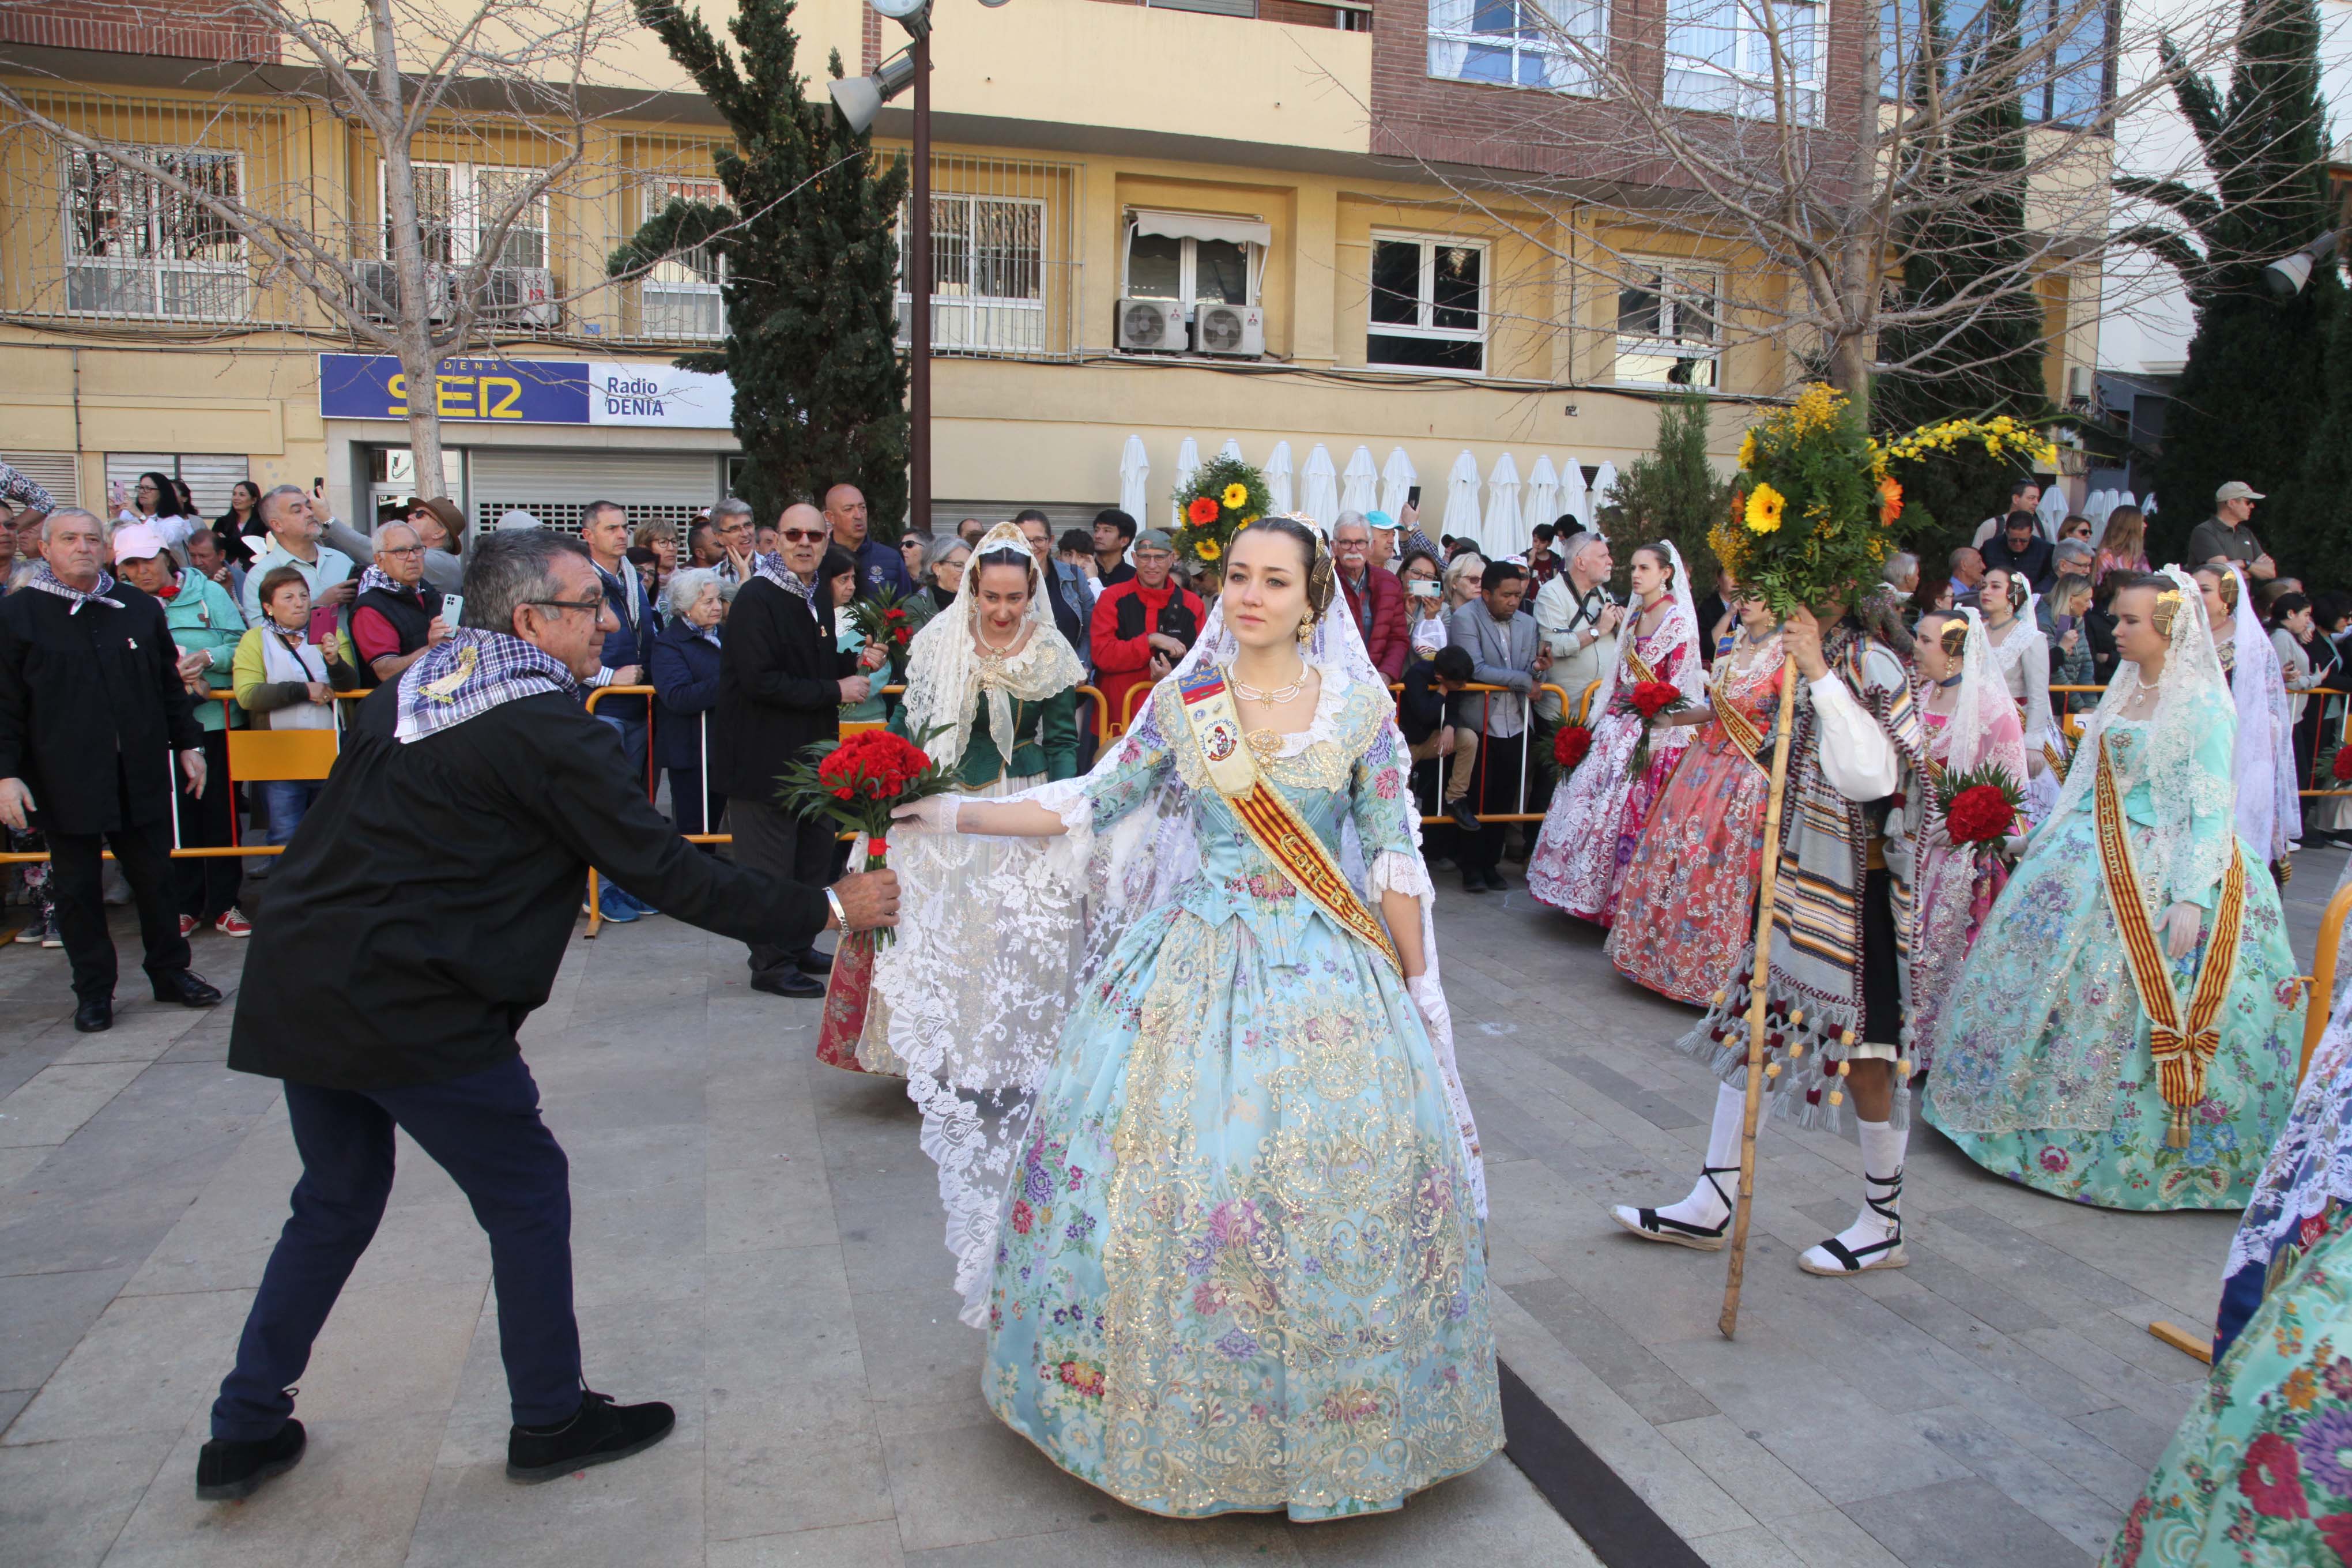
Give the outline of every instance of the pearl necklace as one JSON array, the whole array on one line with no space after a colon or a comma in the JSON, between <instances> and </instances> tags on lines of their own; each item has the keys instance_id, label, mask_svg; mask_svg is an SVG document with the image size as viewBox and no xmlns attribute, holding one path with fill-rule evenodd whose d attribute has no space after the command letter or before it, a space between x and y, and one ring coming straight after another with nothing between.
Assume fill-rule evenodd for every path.
<instances>
[{"instance_id":1,"label":"pearl necklace","mask_svg":"<svg viewBox=\"0 0 2352 1568\"><path fill-rule=\"evenodd\" d=\"M1292 683L1285 686L1264 689L1252 687L1229 672L1227 679L1236 694L1245 700L1277 706L1292 701L1303 693L1308 676L1308 668L1302 663L1298 676Z\"/></svg>"}]
</instances>

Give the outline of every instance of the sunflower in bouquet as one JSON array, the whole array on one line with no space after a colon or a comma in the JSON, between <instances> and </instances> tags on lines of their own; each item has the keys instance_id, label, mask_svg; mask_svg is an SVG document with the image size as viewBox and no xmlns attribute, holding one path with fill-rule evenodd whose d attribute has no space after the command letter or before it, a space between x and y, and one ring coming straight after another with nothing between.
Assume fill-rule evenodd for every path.
<instances>
[{"instance_id":1,"label":"sunflower in bouquet","mask_svg":"<svg viewBox=\"0 0 2352 1568\"><path fill-rule=\"evenodd\" d=\"M1236 458L1220 456L1206 462L1175 495L1181 521L1174 536L1174 549L1180 560L1213 565L1221 561L1234 532L1265 515L1271 502L1262 471Z\"/></svg>"}]
</instances>

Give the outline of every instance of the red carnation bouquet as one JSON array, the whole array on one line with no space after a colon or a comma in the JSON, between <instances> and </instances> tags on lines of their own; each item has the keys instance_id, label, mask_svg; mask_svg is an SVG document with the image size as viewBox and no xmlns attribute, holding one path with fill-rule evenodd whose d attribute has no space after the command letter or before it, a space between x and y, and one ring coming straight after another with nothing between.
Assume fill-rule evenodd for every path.
<instances>
[{"instance_id":1,"label":"red carnation bouquet","mask_svg":"<svg viewBox=\"0 0 2352 1568\"><path fill-rule=\"evenodd\" d=\"M2352 743L2339 747L2335 754L2330 771L2332 778L2338 784L2352 784Z\"/></svg>"},{"instance_id":2,"label":"red carnation bouquet","mask_svg":"<svg viewBox=\"0 0 2352 1568\"><path fill-rule=\"evenodd\" d=\"M851 626L860 633L866 646L881 647L888 658L891 673L890 684L903 685L912 637L928 619L929 600L907 598L886 587L869 596L855 599L845 611Z\"/></svg>"},{"instance_id":3,"label":"red carnation bouquet","mask_svg":"<svg viewBox=\"0 0 2352 1568\"><path fill-rule=\"evenodd\" d=\"M1948 839L1957 846L1993 846L2013 834L2020 826L2023 795L2007 770L1990 764L1959 774L1947 773L1938 788L1938 802Z\"/></svg>"},{"instance_id":4,"label":"red carnation bouquet","mask_svg":"<svg viewBox=\"0 0 2352 1568\"><path fill-rule=\"evenodd\" d=\"M779 777L778 803L783 810L804 818L823 818L866 836L865 871L886 869L888 831L897 807L954 789L956 775L919 746L888 731L877 728L858 731L842 742L814 744ZM819 1060L861 1072L856 1050L866 1026L875 954L893 933L886 929L843 934L831 969L817 1049ZM926 741L945 729L943 725L924 735Z\"/></svg>"},{"instance_id":5,"label":"red carnation bouquet","mask_svg":"<svg viewBox=\"0 0 2352 1568\"><path fill-rule=\"evenodd\" d=\"M1559 777L1565 779L1582 761L1589 752L1592 742L1591 730L1580 724L1569 723L1563 725L1555 737L1553 747L1553 758Z\"/></svg>"},{"instance_id":6,"label":"red carnation bouquet","mask_svg":"<svg viewBox=\"0 0 2352 1568\"><path fill-rule=\"evenodd\" d=\"M1644 723L1630 761L1628 777L1638 777L1646 771L1650 760L1653 726L1659 718L1686 710L1689 705L1679 688L1668 681L1652 679L1636 682L1631 689L1618 693L1617 702L1641 717Z\"/></svg>"}]
</instances>

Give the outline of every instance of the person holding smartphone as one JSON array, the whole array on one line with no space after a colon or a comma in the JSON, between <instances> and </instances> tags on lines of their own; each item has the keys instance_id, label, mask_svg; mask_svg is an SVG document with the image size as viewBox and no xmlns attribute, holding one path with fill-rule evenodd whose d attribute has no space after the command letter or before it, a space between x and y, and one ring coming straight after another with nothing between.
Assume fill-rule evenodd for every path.
<instances>
[{"instance_id":1,"label":"person holding smartphone","mask_svg":"<svg viewBox=\"0 0 2352 1568\"><path fill-rule=\"evenodd\" d=\"M255 585L265 619L246 633L234 658L232 680L236 698L255 729L335 729L334 694L359 687L354 660L331 626L322 637L315 634L309 589L298 569L283 563L266 572ZM258 783L270 844L287 844L324 786L318 780L278 780Z\"/></svg>"}]
</instances>

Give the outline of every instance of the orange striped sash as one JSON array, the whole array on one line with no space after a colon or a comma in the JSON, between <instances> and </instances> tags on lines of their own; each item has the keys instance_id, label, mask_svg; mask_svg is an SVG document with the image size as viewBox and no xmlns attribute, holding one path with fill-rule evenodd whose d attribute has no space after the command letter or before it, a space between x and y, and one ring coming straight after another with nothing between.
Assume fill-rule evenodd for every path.
<instances>
[{"instance_id":1,"label":"orange striped sash","mask_svg":"<svg viewBox=\"0 0 2352 1568\"><path fill-rule=\"evenodd\" d=\"M2184 1024L2166 960L2144 904L2104 736L2100 742L2095 784L2097 837L2106 887L2140 999L2151 1023L2151 1048L2163 1100L2173 1109L2168 1147L2189 1147L2189 1112L2203 1100L2208 1068L2218 1049L2218 1013L2231 984L2243 909L2245 877L2242 857L2234 851L2224 879L2219 909Z\"/></svg>"}]
</instances>

